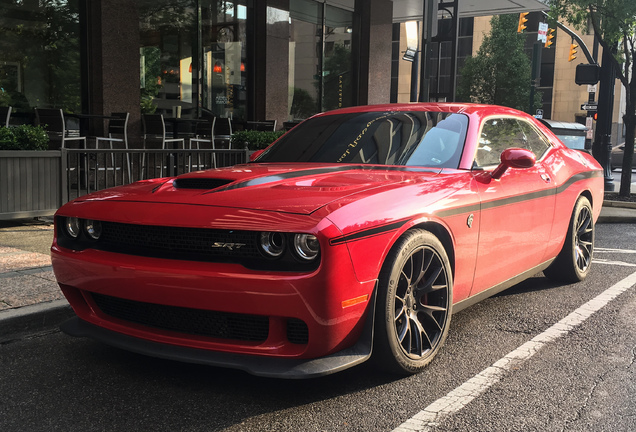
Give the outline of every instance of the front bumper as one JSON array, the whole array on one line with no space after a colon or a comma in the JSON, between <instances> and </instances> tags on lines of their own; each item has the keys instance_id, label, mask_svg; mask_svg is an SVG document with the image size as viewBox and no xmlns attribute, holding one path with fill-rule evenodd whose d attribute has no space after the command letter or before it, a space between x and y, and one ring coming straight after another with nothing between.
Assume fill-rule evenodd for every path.
<instances>
[{"instance_id":1,"label":"front bumper","mask_svg":"<svg viewBox=\"0 0 636 432\"><path fill-rule=\"evenodd\" d=\"M217 352L206 350L158 343L121 334L89 323L77 317L72 318L61 325L60 329L70 336L79 337L89 337L109 345L136 353L165 359L211 366L238 369L257 376L290 379L303 379L319 377L338 372L361 363L370 358L372 350L375 298L375 293L370 304L370 310L366 317L363 330L356 344L351 347L327 356L313 359L286 359L267 357L258 357L233 353Z\"/></svg>"},{"instance_id":2,"label":"front bumper","mask_svg":"<svg viewBox=\"0 0 636 432\"><path fill-rule=\"evenodd\" d=\"M182 358L207 358L206 363L232 367L237 358L247 365L243 369L256 374L270 375L255 365L270 357L264 364L279 361L293 365L282 368L293 375L307 367L301 365L312 359L324 365L319 367L311 366L309 376L315 376L363 362L370 353L370 349L354 347L360 339L367 315L372 311L371 301L376 281L360 282L356 279L346 246L342 245L332 249L317 271L309 273L251 271L237 264L208 263L141 257L95 250L71 251L54 244L52 248L53 267L59 284L82 324L74 324L69 334L88 336L134 351L152 352L151 347L162 346L156 352L189 352ZM108 298L124 304L137 304L165 311L178 310L245 317L259 317L267 323L263 339L238 339L230 332L224 337L182 330L137 320L134 312L127 315L130 319L109 311L100 303L100 298ZM306 324L307 340L290 338L288 324L291 320ZM318 361L333 354L340 360ZM350 299L364 299L352 304ZM253 355L254 361L243 361ZM139 343L138 350L130 347ZM172 353L169 358L179 358Z\"/></svg>"}]
</instances>

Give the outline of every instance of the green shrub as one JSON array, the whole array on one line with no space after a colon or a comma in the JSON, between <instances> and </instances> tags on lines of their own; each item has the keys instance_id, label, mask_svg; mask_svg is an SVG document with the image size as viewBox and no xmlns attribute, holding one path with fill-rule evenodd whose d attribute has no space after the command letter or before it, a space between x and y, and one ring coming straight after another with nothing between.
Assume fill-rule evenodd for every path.
<instances>
[{"instance_id":1,"label":"green shrub","mask_svg":"<svg viewBox=\"0 0 636 432\"><path fill-rule=\"evenodd\" d=\"M0 150L48 150L49 139L48 135L43 127L30 125L18 125L20 126L0 127Z\"/></svg>"},{"instance_id":2,"label":"green shrub","mask_svg":"<svg viewBox=\"0 0 636 432\"><path fill-rule=\"evenodd\" d=\"M257 150L264 149L277 139L284 134L284 131L265 131L243 130L233 133L232 138L232 148L247 148L250 150Z\"/></svg>"}]
</instances>

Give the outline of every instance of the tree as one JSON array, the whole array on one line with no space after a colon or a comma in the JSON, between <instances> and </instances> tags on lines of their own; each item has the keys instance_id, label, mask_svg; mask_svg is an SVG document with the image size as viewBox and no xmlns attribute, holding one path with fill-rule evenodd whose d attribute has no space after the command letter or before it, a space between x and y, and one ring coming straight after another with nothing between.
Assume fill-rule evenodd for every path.
<instances>
[{"instance_id":1,"label":"tree","mask_svg":"<svg viewBox=\"0 0 636 432\"><path fill-rule=\"evenodd\" d=\"M501 15L491 18L491 32L485 38L476 56L468 58L462 70L457 92L458 100L501 105L527 111L530 97L531 71L531 64L530 60L524 51L524 35L517 33L518 15ZM541 106L541 94L536 94L531 112Z\"/></svg>"},{"instance_id":2,"label":"tree","mask_svg":"<svg viewBox=\"0 0 636 432\"><path fill-rule=\"evenodd\" d=\"M622 166L621 185L619 195L624 196L630 196L631 174L631 168L634 150L634 142L636 123L636 68L634 64L636 53L636 1L632 0L552 0L550 14L555 19L564 19L578 29L585 30L591 25L603 49L612 51L613 47L618 47L616 55L612 57L617 77L625 88L626 96L625 101L625 113L623 120L626 129L624 158Z\"/></svg>"}]
</instances>

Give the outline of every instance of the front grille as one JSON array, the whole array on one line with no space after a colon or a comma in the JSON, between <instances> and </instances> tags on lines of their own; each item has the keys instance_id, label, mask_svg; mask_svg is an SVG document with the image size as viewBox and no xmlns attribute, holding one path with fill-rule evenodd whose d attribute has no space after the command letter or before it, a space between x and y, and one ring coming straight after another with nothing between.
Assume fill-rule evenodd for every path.
<instances>
[{"instance_id":1,"label":"front grille","mask_svg":"<svg viewBox=\"0 0 636 432\"><path fill-rule=\"evenodd\" d=\"M321 264L319 259L308 262L302 261L296 257L290 247L286 247L286 252L276 259L266 257L261 253L259 242L260 231L225 230L202 228L140 225L101 221L102 231L99 240L91 240L83 231L77 238L72 238L66 231L64 218L56 217L58 234L57 242L60 247L78 251L94 249L121 254L175 260L239 264L252 270L306 272L315 270ZM287 246L293 244L293 234L285 234Z\"/></svg>"},{"instance_id":2,"label":"front grille","mask_svg":"<svg viewBox=\"0 0 636 432\"><path fill-rule=\"evenodd\" d=\"M102 222L103 231L100 240L92 246L97 249L128 254L162 258L202 261L229 262L236 262L244 260L258 260L262 259L258 250L256 233L248 231L235 231L193 228L137 225L107 222Z\"/></svg>"},{"instance_id":3,"label":"front grille","mask_svg":"<svg viewBox=\"0 0 636 432\"><path fill-rule=\"evenodd\" d=\"M298 344L308 344L308 329L307 325L304 321L297 319L291 318L287 320L287 338L291 343Z\"/></svg>"},{"instance_id":4,"label":"front grille","mask_svg":"<svg viewBox=\"0 0 636 432\"><path fill-rule=\"evenodd\" d=\"M208 190L217 188L228 184L233 182L234 180L221 179L215 178L177 178L173 183L173 187L180 189L197 189Z\"/></svg>"},{"instance_id":5,"label":"front grille","mask_svg":"<svg viewBox=\"0 0 636 432\"><path fill-rule=\"evenodd\" d=\"M91 295L96 304L103 313L115 318L149 327L177 332L185 334L252 342L261 342L267 339L269 332L269 317L261 316L229 313L162 305L133 301L100 294L92 293Z\"/></svg>"}]
</instances>

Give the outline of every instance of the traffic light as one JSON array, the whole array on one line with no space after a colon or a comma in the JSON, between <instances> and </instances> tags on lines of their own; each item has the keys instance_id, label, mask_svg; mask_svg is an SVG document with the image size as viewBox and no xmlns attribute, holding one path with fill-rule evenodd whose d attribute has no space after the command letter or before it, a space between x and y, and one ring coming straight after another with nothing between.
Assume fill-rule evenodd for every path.
<instances>
[{"instance_id":1,"label":"traffic light","mask_svg":"<svg viewBox=\"0 0 636 432\"><path fill-rule=\"evenodd\" d=\"M530 13L528 12L522 12L524 13L520 13L519 18L518 28L517 32L520 33L521 33L526 29L526 25L524 24L529 20L525 17Z\"/></svg>"},{"instance_id":2,"label":"traffic light","mask_svg":"<svg viewBox=\"0 0 636 432\"><path fill-rule=\"evenodd\" d=\"M598 112L595 112L593 115L593 120L596 121L597 121L598 116Z\"/></svg>"},{"instance_id":3,"label":"traffic light","mask_svg":"<svg viewBox=\"0 0 636 432\"><path fill-rule=\"evenodd\" d=\"M549 28L546 35L546 41L544 45L545 48L550 48L553 43L554 34L555 30L550 28Z\"/></svg>"},{"instance_id":4,"label":"traffic light","mask_svg":"<svg viewBox=\"0 0 636 432\"><path fill-rule=\"evenodd\" d=\"M570 62L577 58L576 57L578 45L574 43L571 43L570 48L569 56L568 61Z\"/></svg>"}]
</instances>

